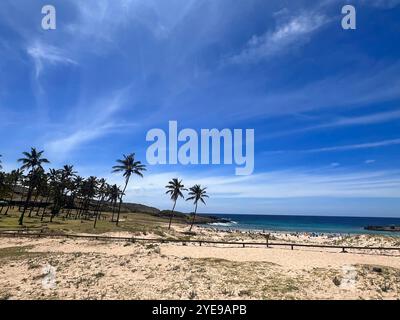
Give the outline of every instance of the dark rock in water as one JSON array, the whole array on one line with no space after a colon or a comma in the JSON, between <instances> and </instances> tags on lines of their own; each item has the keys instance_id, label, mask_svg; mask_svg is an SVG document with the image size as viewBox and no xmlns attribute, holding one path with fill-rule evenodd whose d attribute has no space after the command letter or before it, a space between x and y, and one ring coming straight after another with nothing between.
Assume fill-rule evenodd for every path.
<instances>
[{"instance_id":1,"label":"dark rock in water","mask_svg":"<svg viewBox=\"0 0 400 320\"><path fill-rule=\"evenodd\" d=\"M400 226L391 225L389 226L368 226L364 227L365 230L378 231L385 231L396 232L400 232Z\"/></svg>"}]
</instances>

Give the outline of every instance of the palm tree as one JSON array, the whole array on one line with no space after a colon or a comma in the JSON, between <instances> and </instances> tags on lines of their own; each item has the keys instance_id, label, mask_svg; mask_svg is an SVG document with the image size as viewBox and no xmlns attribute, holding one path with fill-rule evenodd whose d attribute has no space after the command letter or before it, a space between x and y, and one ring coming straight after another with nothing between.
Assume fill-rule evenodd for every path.
<instances>
[{"instance_id":1,"label":"palm tree","mask_svg":"<svg viewBox=\"0 0 400 320\"><path fill-rule=\"evenodd\" d=\"M0 200L3 195L4 192L5 194L5 192L4 188L5 189L7 184L6 181L7 178L5 173L0 171ZM0 212L1 214L1 210Z\"/></svg>"},{"instance_id":2,"label":"palm tree","mask_svg":"<svg viewBox=\"0 0 400 320\"><path fill-rule=\"evenodd\" d=\"M62 204L62 192L63 188L62 179L62 170L58 169L50 169L48 178L49 180L50 189L52 201L52 204L50 218L50 222L52 222L54 217L59 214ZM45 209L42 214L41 220L43 220L45 212Z\"/></svg>"},{"instance_id":3,"label":"palm tree","mask_svg":"<svg viewBox=\"0 0 400 320\"><path fill-rule=\"evenodd\" d=\"M76 176L77 172L75 171L74 170L73 165L64 165L62 169L60 170L61 174L61 182L60 180L61 186L61 198L62 204L61 202L61 207L64 208L67 202L67 200L68 186L72 183L72 179Z\"/></svg>"},{"instance_id":4,"label":"palm tree","mask_svg":"<svg viewBox=\"0 0 400 320\"><path fill-rule=\"evenodd\" d=\"M98 202L94 212L95 216L94 225L93 227L96 228L97 221L101 213L104 200L106 198L107 194L108 186L105 179L103 178L102 178L97 182L99 183L98 192Z\"/></svg>"},{"instance_id":5,"label":"palm tree","mask_svg":"<svg viewBox=\"0 0 400 320\"><path fill-rule=\"evenodd\" d=\"M28 189L28 193L25 202L24 208L19 219L19 225L23 225L23 218L32 196L33 190L33 183L35 174L37 170L42 169L43 171L42 165L50 162L46 158L42 158L44 151L37 152L36 148L31 148L31 152L23 152L24 157L17 160L22 163L21 170L30 169L29 176L29 181L30 181Z\"/></svg>"},{"instance_id":6,"label":"palm tree","mask_svg":"<svg viewBox=\"0 0 400 320\"><path fill-rule=\"evenodd\" d=\"M2 168L1 162L2 164L1 158L0 161L0 171ZM0 155L0 159L2 156L3 155Z\"/></svg>"},{"instance_id":7,"label":"palm tree","mask_svg":"<svg viewBox=\"0 0 400 320\"><path fill-rule=\"evenodd\" d=\"M168 182L166 194L170 194L171 199L174 203L171 213L168 230L169 229L170 230L176 203L179 197L184 198L182 191L187 190L182 183L182 179L180 182L177 178L175 178Z\"/></svg>"},{"instance_id":8,"label":"palm tree","mask_svg":"<svg viewBox=\"0 0 400 320\"><path fill-rule=\"evenodd\" d=\"M81 221L84 214L85 218L89 215L89 212L91 204L91 200L95 198L97 194L98 190L98 182L97 177L93 176L91 176L85 180L82 184L80 192L82 197L82 201L80 209L75 217L76 220L78 216L81 216Z\"/></svg>"},{"instance_id":9,"label":"palm tree","mask_svg":"<svg viewBox=\"0 0 400 320\"><path fill-rule=\"evenodd\" d=\"M123 195L124 195L131 176L133 174L143 177L142 171L146 171L145 166L139 161L135 161L135 153L127 155L122 155L125 158L116 160L118 165L113 166L113 173L122 172L125 179L125 185L121 195L119 205L116 224L118 226L119 221L119 217L122 203Z\"/></svg>"},{"instance_id":10,"label":"palm tree","mask_svg":"<svg viewBox=\"0 0 400 320\"><path fill-rule=\"evenodd\" d=\"M23 176L23 171L19 169L15 170L12 170L10 174L9 173L9 178L11 186L11 197L9 203L5 212L4 215L7 215L10 208L13 207L14 207L13 202L16 187L19 181L22 180Z\"/></svg>"},{"instance_id":11,"label":"palm tree","mask_svg":"<svg viewBox=\"0 0 400 320\"><path fill-rule=\"evenodd\" d=\"M51 190L49 182L50 182L50 175L45 173L44 173L41 180L40 185L40 190L41 198L40 202L37 206L36 216L38 216L40 212L41 208L43 212L42 217L43 217L51 195Z\"/></svg>"},{"instance_id":12,"label":"palm tree","mask_svg":"<svg viewBox=\"0 0 400 320\"><path fill-rule=\"evenodd\" d=\"M31 217L31 215L35 206L37 205L37 201L42 192L42 191L44 184L47 184L47 178L43 168L41 168L36 170L36 174L32 177L34 181L33 182L33 188L36 189L36 194L33 201L33 206L32 204L29 212L28 217Z\"/></svg>"},{"instance_id":13,"label":"palm tree","mask_svg":"<svg viewBox=\"0 0 400 320\"><path fill-rule=\"evenodd\" d=\"M70 192L70 196L68 206L66 217L67 219L70 215L73 208L74 208L78 211L79 208L78 205L75 205L75 200L78 196L82 185L84 180L82 177L75 175L73 179L70 182L68 187Z\"/></svg>"},{"instance_id":14,"label":"palm tree","mask_svg":"<svg viewBox=\"0 0 400 320\"><path fill-rule=\"evenodd\" d=\"M189 193L187 194L191 197L188 197L185 201L194 200L195 210L194 212L192 222L189 231L191 231L194 223L197 211L198 203L198 201L200 201L204 204L206 204L204 200L204 198L209 198L209 197L206 193L206 188L201 188L201 186L196 184L197 185L195 185L189 189Z\"/></svg>"},{"instance_id":15,"label":"palm tree","mask_svg":"<svg viewBox=\"0 0 400 320\"><path fill-rule=\"evenodd\" d=\"M115 208L118 200L122 195L122 191L115 183L114 185L110 187L109 195L110 194L109 200L111 201L112 211L112 215L111 222L114 222Z\"/></svg>"},{"instance_id":16,"label":"palm tree","mask_svg":"<svg viewBox=\"0 0 400 320\"><path fill-rule=\"evenodd\" d=\"M7 192L7 184L6 180L7 178L5 173L0 171L0 201L1 201L3 196L6 196ZM2 202L0 209L0 214L2 213L4 206L4 205Z\"/></svg>"}]
</instances>

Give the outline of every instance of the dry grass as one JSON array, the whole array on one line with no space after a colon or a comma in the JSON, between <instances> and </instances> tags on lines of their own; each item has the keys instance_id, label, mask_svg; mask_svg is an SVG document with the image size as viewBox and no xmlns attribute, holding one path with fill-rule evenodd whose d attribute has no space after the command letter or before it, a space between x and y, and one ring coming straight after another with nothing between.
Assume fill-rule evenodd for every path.
<instances>
[{"instance_id":1,"label":"dry grass","mask_svg":"<svg viewBox=\"0 0 400 320\"><path fill-rule=\"evenodd\" d=\"M96 228L93 228L94 220L66 219L59 217L53 218L53 222L49 223L49 217L46 215L44 221L40 221L40 216L36 216L34 212L30 218L26 213L24 220L24 226L18 226L19 211L15 210L10 210L8 216L0 215L0 230L11 230L28 228L31 229L46 229L50 231L69 233L89 233L98 234L110 232L129 232L133 234L143 234L152 232L160 236L164 236L167 228L168 219L157 217L149 214L137 213L121 214L119 226L111 222L111 213L103 213L102 216L105 220L101 219L97 221ZM182 225L180 221L175 221L173 222Z\"/></svg>"}]
</instances>

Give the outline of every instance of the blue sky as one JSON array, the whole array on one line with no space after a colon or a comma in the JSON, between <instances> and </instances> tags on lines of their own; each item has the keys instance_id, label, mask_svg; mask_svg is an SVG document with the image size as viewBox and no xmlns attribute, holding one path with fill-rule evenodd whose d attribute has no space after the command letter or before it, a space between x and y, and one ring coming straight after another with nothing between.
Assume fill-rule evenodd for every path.
<instances>
[{"instance_id":1,"label":"blue sky","mask_svg":"<svg viewBox=\"0 0 400 320\"><path fill-rule=\"evenodd\" d=\"M343 1L185 0L89 0L85 1L71 0L1 0L0 5L0 150L6 170L14 168L21 152L33 146L43 149L53 168L72 163L83 176L95 175L107 177L112 182L122 184L122 178L110 173L114 161L124 153L136 152L137 158L146 163L145 154L149 143L145 141L147 131L153 128L167 128L169 120L177 120L180 128L255 128L255 170L252 176L234 176L234 166L219 165L175 166L149 166L145 179L133 179L127 194L127 200L165 208L171 207L162 187L174 176L182 177L186 185L200 183L208 186L211 197L202 212L223 213L308 214L379 216L400 216L400 0L351 1L357 10L357 30L342 30L341 23ZM57 30L45 31L41 28L41 7L46 4L53 4L57 11ZM190 210L189 204L180 202L177 210Z\"/></svg>"}]
</instances>

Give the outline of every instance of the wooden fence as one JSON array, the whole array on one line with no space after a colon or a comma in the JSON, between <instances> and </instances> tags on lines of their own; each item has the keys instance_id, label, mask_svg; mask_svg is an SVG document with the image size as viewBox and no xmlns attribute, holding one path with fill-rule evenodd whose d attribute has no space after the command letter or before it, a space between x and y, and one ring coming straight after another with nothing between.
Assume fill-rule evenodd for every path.
<instances>
[{"instance_id":1,"label":"wooden fence","mask_svg":"<svg viewBox=\"0 0 400 320\"><path fill-rule=\"evenodd\" d=\"M342 252L348 252L345 250L369 250L392 251L400 251L400 247L382 247L370 246L366 247L360 246L335 245L313 244L288 243L282 242L270 242L272 241L260 242L223 241L194 239L181 239L159 238L122 237L115 237L92 235L82 235L58 233L48 233L41 230L32 232L25 229L21 229L17 230L4 230L0 231L0 237L16 237L57 238L85 239L90 240L110 241L137 242L168 243L184 243L182 244L190 243L202 245L213 245L217 244L222 245L233 245L243 247L243 248L251 246L262 247L290 247L292 251L295 248L314 248L337 249L341 249Z\"/></svg>"}]
</instances>

